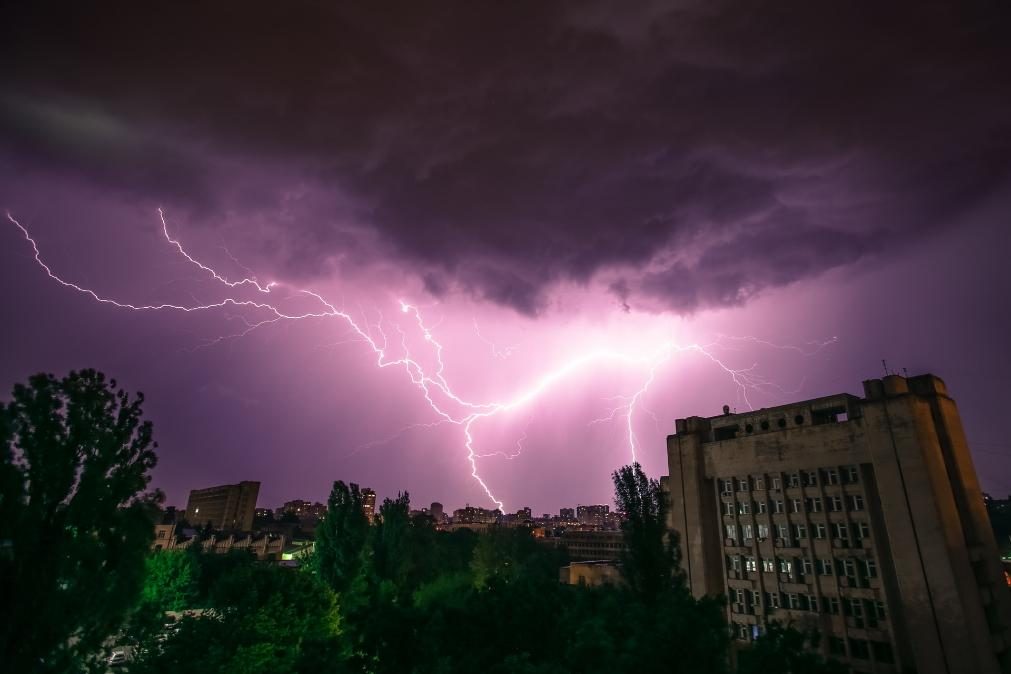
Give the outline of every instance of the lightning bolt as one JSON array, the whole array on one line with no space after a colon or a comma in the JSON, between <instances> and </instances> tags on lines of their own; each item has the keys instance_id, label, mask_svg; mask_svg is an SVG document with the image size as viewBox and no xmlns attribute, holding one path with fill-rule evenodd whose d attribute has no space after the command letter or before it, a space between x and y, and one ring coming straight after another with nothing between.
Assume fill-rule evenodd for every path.
<instances>
[{"instance_id":1,"label":"lightning bolt","mask_svg":"<svg viewBox=\"0 0 1011 674\"><path fill-rule=\"evenodd\" d=\"M394 324L399 336L399 351L394 355L381 315L374 327L363 311L360 320L339 308L314 290L292 287L280 281L261 282L247 269L248 276L232 280L191 255L178 239L172 238L163 210L158 208L163 238L182 258L205 274L224 291L252 291L254 300L228 295L219 301L202 303L196 299L191 303L134 304L103 296L94 290L62 278L43 260L38 244L27 229L8 212L6 217L21 233L32 249L35 263L54 281L99 303L134 311L173 311L186 313L240 309L254 312L255 317L236 316L243 322L244 330L203 343L204 347L245 336L260 328L285 321L338 320L349 330L349 340L363 344L371 351L378 369L401 368L437 417L435 422L407 426L390 438L358 447L352 453L389 441L413 428L451 424L461 428L471 476L499 509L505 511L504 503L496 497L478 470L477 459L500 454L512 459L522 451L526 433L518 440L516 453L496 452L480 455L475 449L474 428L481 420L512 412L532 403L561 380L599 364L612 363L644 371L643 384L629 396L620 397L625 403L612 411L609 417L591 422L610 421L623 416L627 430L627 440L632 460L636 462L639 443L634 430L633 418L661 368L677 354L696 353L710 360L732 378L745 404L751 409L748 391L776 385L757 374L756 367L732 369L713 353L713 346L726 346L727 341L735 339L808 352L798 347L783 347L755 338L729 338L720 336L710 345L679 345L671 341L663 343L651 353L636 355L608 349L598 349L575 356L549 371L505 401L471 402L456 393L445 375L444 348L426 322L419 307L403 300L399 301L399 310L406 316L431 350L434 367L427 367L411 353L406 334L399 324ZM276 298L282 286L292 291L288 297L307 297L317 308L312 311L288 312ZM513 346L501 351L489 342L496 357L511 355ZM834 338L815 347L820 349L835 341ZM226 250L226 254L241 268L240 263ZM225 318L237 318L227 313Z\"/></svg>"}]
</instances>

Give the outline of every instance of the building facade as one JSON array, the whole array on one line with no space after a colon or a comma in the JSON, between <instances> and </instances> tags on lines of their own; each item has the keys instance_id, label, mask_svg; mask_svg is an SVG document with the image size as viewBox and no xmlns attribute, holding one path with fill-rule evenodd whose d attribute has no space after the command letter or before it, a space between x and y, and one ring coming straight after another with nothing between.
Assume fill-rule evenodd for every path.
<instances>
[{"instance_id":1,"label":"building facade","mask_svg":"<svg viewBox=\"0 0 1011 674\"><path fill-rule=\"evenodd\" d=\"M238 530L247 531L253 529L253 522L260 483L255 481L244 481L238 484L220 486L190 491L184 519L193 527L202 527L209 524L215 530Z\"/></svg>"},{"instance_id":2,"label":"building facade","mask_svg":"<svg viewBox=\"0 0 1011 674\"><path fill-rule=\"evenodd\" d=\"M930 374L907 378L894 375L864 382L864 398L843 394L748 413L676 420L676 434L668 437L670 524L681 536L683 568L694 596L726 595L729 619L739 639L747 641L759 636L770 619L819 631L822 652L847 663L855 672L992 673L1007 671L1011 601L958 412L942 380Z\"/></svg>"}]
</instances>

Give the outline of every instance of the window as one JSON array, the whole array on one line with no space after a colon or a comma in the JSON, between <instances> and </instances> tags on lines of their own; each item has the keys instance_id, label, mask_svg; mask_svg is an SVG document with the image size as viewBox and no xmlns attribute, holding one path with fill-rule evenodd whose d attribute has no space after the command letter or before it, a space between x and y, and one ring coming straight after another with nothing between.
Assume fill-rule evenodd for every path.
<instances>
[{"instance_id":1,"label":"window","mask_svg":"<svg viewBox=\"0 0 1011 674\"><path fill-rule=\"evenodd\" d=\"M739 501L738 504L738 512L743 515L750 514L751 510L751 506L750 501Z\"/></svg>"},{"instance_id":2,"label":"window","mask_svg":"<svg viewBox=\"0 0 1011 674\"><path fill-rule=\"evenodd\" d=\"M871 537L869 524L866 522L860 521L862 522L855 522L853 526L857 538L861 540L865 539L869 539Z\"/></svg>"},{"instance_id":3,"label":"window","mask_svg":"<svg viewBox=\"0 0 1011 674\"><path fill-rule=\"evenodd\" d=\"M834 538L843 540L848 541L849 537L849 533L848 526L844 523L837 523L832 523L833 535Z\"/></svg>"},{"instance_id":4,"label":"window","mask_svg":"<svg viewBox=\"0 0 1011 674\"><path fill-rule=\"evenodd\" d=\"M847 610L848 614L853 620L854 624L858 627L864 627L864 613L862 600L858 599L847 599Z\"/></svg>"},{"instance_id":5,"label":"window","mask_svg":"<svg viewBox=\"0 0 1011 674\"><path fill-rule=\"evenodd\" d=\"M887 617L885 602L881 601L877 601L875 604L875 611L876 617L880 620L885 620Z\"/></svg>"},{"instance_id":6,"label":"window","mask_svg":"<svg viewBox=\"0 0 1011 674\"><path fill-rule=\"evenodd\" d=\"M800 473L793 473L789 475L788 480L789 480L788 485L791 488L800 486Z\"/></svg>"},{"instance_id":7,"label":"window","mask_svg":"<svg viewBox=\"0 0 1011 674\"><path fill-rule=\"evenodd\" d=\"M802 524L796 524L792 526L795 539L799 540L803 540L807 538L807 532L806 525Z\"/></svg>"},{"instance_id":8,"label":"window","mask_svg":"<svg viewBox=\"0 0 1011 674\"><path fill-rule=\"evenodd\" d=\"M779 570L781 573L788 574L792 573L792 562L785 558L779 558Z\"/></svg>"},{"instance_id":9,"label":"window","mask_svg":"<svg viewBox=\"0 0 1011 674\"><path fill-rule=\"evenodd\" d=\"M758 523L757 528L758 538L763 540L769 538L769 525L762 523Z\"/></svg>"},{"instance_id":10,"label":"window","mask_svg":"<svg viewBox=\"0 0 1011 674\"><path fill-rule=\"evenodd\" d=\"M877 569L876 561L872 559L865 559L864 562L866 577L871 578L876 578L878 574Z\"/></svg>"},{"instance_id":11,"label":"window","mask_svg":"<svg viewBox=\"0 0 1011 674\"><path fill-rule=\"evenodd\" d=\"M859 495L852 495L849 497L850 503L850 511L863 511L865 506L863 496Z\"/></svg>"},{"instance_id":12,"label":"window","mask_svg":"<svg viewBox=\"0 0 1011 674\"><path fill-rule=\"evenodd\" d=\"M760 491L765 489L764 484L764 476L756 476L754 479L754 490Z\"/></svg>"},{"instance_id":13,"label":"window","mask_svg":"<svg viewBox=\"0 0 1011 674\"><path fill-rule=\"evenodd\" d=\"M731 501L723 501L723 515L733 515L735 512L735 504Z\"/></svg>"},{"instance_id":14,"label":"window","mask_svg":"<svg viewBox=\"0 0 1011 674\"><path fill-rule=\"evenodd\" d=\"M777 537L782 539L787 542L789 538L789 532L788 525L784 524L776 524L777 530Z\"/></svg>"},{"instance_id":15,"label":"window","mask_svg":"<svg viewBox=\"0 0 1011 674\"><path fill-rule=\"evenodd\" d=\"M857 659L868 660L870 657L870 651L868 642L866 640L858 639L850 639L849 642L851 657Z\"/></svg>"},{"instance_id":16,"label":"window","mask_svg":"<svg viewBox=\"0 0 1011 674\"><path fill-rule=\"evenodd\" d=\"M736 572L740 570L741 567L740 562L740 557L736 555L731 555L727 557L728 566L731 570Z\"/></svg>"},{"instance_id":17,"label":"window","mask_svg":"<svg viewBox=\"0 0 1011 674\"><path fill-rule=\"evenodd\" d=\"M771 478L771 489L777 490L781 489L781 477L777 475Z\"/></svg>"},{"instance_id":18,"label":"window","mask_svg":"<svg viewBox=\"0 0 1011 674\"><path fill-rule=\"evenodd\" d=\"M745 570L751 572L757 571L757 565L756 558L752 556L745 557Z\"/></svg>"},{"instance_id":19,"label":"window","mask_svg":"<svg viewBox=\"0 0 1011 674\"><path fill-rule=\"evenodd\" d=\"M773 513L778 514L782 514L784 511L784 502L781 500L774 500L772 503Z\"/></svg>"},{"instance_id":20,"label":"window","mask_svg":"<svg viewBox=\"0 0 1011 674\"><path fill-rule=\"evenodd\" d=\"M818 483L818 479L817 471L813 470L811 471L806 471L804 475L804 482L805 486L816 486Z\"/></svg>"},{"instance_id":21,"label":"window","mask_svg":"<svg viewBox=\"0 0 1011 674\"><path fill-rule=\"evenodd\" d=\"M894 663L894 658L891 646L888 642L870 642L874 656L874 659L878 662L891 664Z\"/></svg>"},{"instance_id":22,"label":"window","mask_svg":"<svg viewBox=\"0 0 1011 674\"><path fill-rule=\"evenodd\" d=\"M859 483L859 470L857 466L850 465L843 468L843 474L847 484L855 484Z\"/></svg>"},{"instance_id":23,"label":"window","mask_svg":"<svg viewBox=\"0 0 1011 674\"><path fill-rule=\"evenodd\" d=\"M755 514L767 514L767 502L763 500L755 502Z\"/></svg>"},{"instance_id":24,"label":"window","mask_svg":"<svg viewBox=\"0 0 1011 674\"><path fill-rule=\"evenodd\" d=\"M721 484L721 492L724 494L733 494L733 481L730 479L720 480Z\"/></svg>"},{"instance_id":25,"label":"window","mask_svg":"<svg viewBox=\"0 0 1011 674\"><path fill-rule=\"evenodd\" d=\"M836 485L840 484L839 473L837 469L833 468L823 470L825 484L830 485Z\"/></svg>"},{"instance_id":26,"label":"window","mask_svg":"<svg viewBox=\"0 0 1011 674\"><path fill-rule=\"evenodd\" d=\"M813 524L813 532L815 538L820 540L826 538L827 530L826 525L821 523Z\"/></svg>"},{"instance_id":27,"label":"window","mask_svg":"<svg viewBox=\"0 0 1011 674\"><path fill-rule=\"evenodd\" d=\"M817 560L818 571L820 575L824 575L829 576L833 575L833 560L828 558L821 558Z\"/></svg>"},{"instance_id":28,"label":"window","mask_svg":"<svg viewBox=\"0 0 1011 674\"><path fill-rule=\"evenodd\" d=\"M842 571L842 575L850 577L855 577L856 573L856 568L854 560L850 558L840 560Z\"/></svg>"},{"instance_id":29,"label":"window","mask_svg":"<svg viewBox=\"0 0 1011 674\"><path fill-rule=\"evenodd\" d=\"M772 593L766 593L766 605L771 609L780 608L780 595L777 591Z\"/></svg>"},{"instance_id":30,"label":"window","mask_svg":"<svg viewBox=\"0 0 1011 674\"><path fill-rule=\"evenodd\" d=\"M747 603L745 590L741 589L732 590L735 596L735 602L739 604L745 605Z\"/></svg>"},{"instance_id":31,"label":"window","mask_svg":"<svg viewBox=\"0 0 1011 674\"><path fill-rule=\"evenodd\" d=\"M828 510L832 512L841 512L843 509L843 503L841 497L837 496L833 496L828 498Z\"/></svg>"},{"instance_id":32,"label":"window","mask_svg":"<svg viewBox=\"0 0 1011 674\"><path fill-rule=\"evenodd\" d=\"M825 612L834 615L838 615L840 612L840 601L838 597L825 597Z\"/></svg>"},{"instance_id":33,"label":"window","mask_svg":"<svg viewBox=\"0 0 1011 674\"><path fill-rule=\"evenodd\" d=\"M774 560L766 558L762 558L762 568L763 572L770 572L770 573L775 571L775 567Z\"/></svg>"},{"instance_id":34,"label":"window","mask_svg":"<svg viewBox=\"0 0 1011 674\"><path fill-rule=\"evenodd\" d=\"M800 595L793 593L786 593L786 602L787 608L795 610L800 610L801 606Z\"/></svg>"},{"instance_id":35,"label":"window","mask_svg":"<svg viewBox=\"0 0 1011 674\"><path fill-rule=\"evenodd\" d=\"M736 540L736 526L732 524L727 524L729 525L725 525L725 530L726 538L732 540Z\"/></svg>"},{"instance_id":36,"label":"window","mask_svg":"<svg viewBox=\"0 0 1011 674\"><path fill-rule=\"evenodd\" d=\"M814 612L818 612L818 607L819 605L817 596L813 594L809 594L807 597L807 610Z\"/></svg>"},{"instance_id":37,"label":"window","mask_svg":"<svg viewBox=\"0 0 1011 674\"><path fill-rule=\"evenodd\" d=\"M799 513L803 512L803 507L801 499L791 499L790 504L791 502L791 513Z\"/></svg>"},{"instance_id":38,"label":"window","mask_svg":"<svg viewBox=\"0 0 1011 674\"><path fill-rule=\"evenodd\" d=\"M812 575L814 567L812 560L808 558L803 558L801 561L801 569L803 575Z\"/></svg>"},{"instance_id":39,"label":"window","mask_svg":"<svg viewBox=\"0 0 1011 674\"><path fill-rule=\"evenodd\" d=\"M822 512L823 508L822 500L819 496L815 498L807 498L807 508L808 512L814 513L818 513Z\"/></svg>"},{"instance_id":40,"label":"window","mask_svg":"<svg viewBox=\"0 0 1011 674\"><path fill-rule=\"evenodd\" d=\"M749 491L749 479L746 477L739 477L738 480L738 487L739 491L744 492Z\"/></svg>"},{"instance_id":41,"label":"window","mask_svg":"<svg viewBox=\"0 0 1011 674\"><path fill-rule=\"evenodd\" d=\"M748 625L739 623L735 623L735 632L737 639L742 640L750 640L750 630Z\"/></svg>"},{"instance_id":42,"label":"window","mask_svg":"<svg viewBox=\"0 0 1011 674\"><path fill-rule=\"evenodd\" d=\"M742 536L743 541L750 541L753 537L753 525L749 523L741 525Z\"/></svg>"}]
</instances>

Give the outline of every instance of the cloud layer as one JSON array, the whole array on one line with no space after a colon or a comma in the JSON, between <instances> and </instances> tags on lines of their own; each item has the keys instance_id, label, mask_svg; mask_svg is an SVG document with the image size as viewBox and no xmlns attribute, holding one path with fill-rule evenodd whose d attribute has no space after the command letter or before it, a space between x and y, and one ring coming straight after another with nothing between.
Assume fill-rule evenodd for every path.
<instances>
[{"instance_id":1,"label":"cloud layer","mask_svg":"<svg viewBox=\"0 0 1011 674\"><path fill-rule=\"evenodd\" d=\"M532 315L547 311L557 284L601 284L627 307L683 313L746 302L770 287L783 286L852 263L882 247L900 247L942 228L1007 183L1011 145L1008 9L999 3L922 3L865 8L849 3L682 2L643 4L636 14L587 3L410 3L337 7L328 3L166 3L154 9L133 3L103 2L99 8L41 2L5 9L3 112L0 116L0 149L27 170L67 171L140 198L167 201L207 223L253 211L273 223L262 244L290 274L312 275L340 265L395 259L436 295L461 292ZM270 249L281 228L287 245Z\"/></svg>"}]
</instances>

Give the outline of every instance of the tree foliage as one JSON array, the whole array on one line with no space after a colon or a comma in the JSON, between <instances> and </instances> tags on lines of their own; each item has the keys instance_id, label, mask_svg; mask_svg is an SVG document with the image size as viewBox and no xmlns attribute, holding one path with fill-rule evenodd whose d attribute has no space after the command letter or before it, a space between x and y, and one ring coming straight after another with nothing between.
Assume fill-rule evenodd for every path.
<instances>
[{"instance_id":1,"label":"tree foliage","mask_svg":"<svg viewBox=\"0 0 1011 674\"><path fill-rule=\"evenodd\" d=\"M50 671L72 671L96 652L107 636L117 629L139 594L144 576L144 559L153 536L152 511L161 494L146 491L156 461L151 423L142 419L143 395L130 396L95 370L83 370L59 379L47 373L31 377L27 385L15 385L10 402L0 405L0 539L6 548L0 556L0 629L5 670L27 672L40 667Z\"/></svg>"},{"instance_id":2,"label":"tree foliage","mask_svg":"<svg viewBox=\"0 0 1011 674\"><path fill-rule=\"evenodd\" d=\"M677 535L667 530L667 505L659 481L647 477L637 462L619 469L612 474L615 490L615 504L624 517L622 525L625 544L625 550L622 556L622 573L630 588L646 600L658 596L665 590L682 581L679 569L679 552Z\"/></svg>"}]
</instances>

